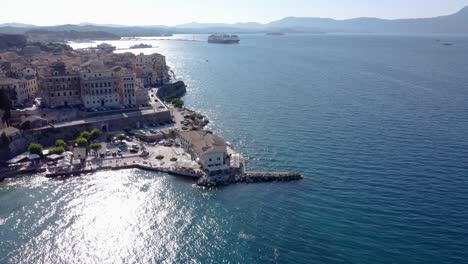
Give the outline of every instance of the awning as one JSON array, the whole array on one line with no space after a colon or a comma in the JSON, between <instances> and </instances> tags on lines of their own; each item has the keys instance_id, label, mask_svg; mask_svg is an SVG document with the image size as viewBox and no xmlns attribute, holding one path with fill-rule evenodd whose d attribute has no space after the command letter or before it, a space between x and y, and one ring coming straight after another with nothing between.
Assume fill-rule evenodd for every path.
<instances>
[{"instance_id":1,"label":"awning","mask_svg":"<svg viewBox=\"0 0 468 264\"><path fill-rule=\"evenodd\" d=\"M58 159L63 158L63 156L57 154L53 154L48 156L47 155L47 159L53 160L57 160Z\"/></svg>"}]
</instances>

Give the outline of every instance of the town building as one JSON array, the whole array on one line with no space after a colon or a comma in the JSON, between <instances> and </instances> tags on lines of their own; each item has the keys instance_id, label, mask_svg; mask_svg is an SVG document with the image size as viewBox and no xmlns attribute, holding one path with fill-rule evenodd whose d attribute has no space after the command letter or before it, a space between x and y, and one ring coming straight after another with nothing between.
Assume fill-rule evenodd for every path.
<instances>
[{"instance_id":1,"label":"town building","mask_svg":"<svg viewBox=\"0 0 468 264\"><path fill-rule=\"evenodd\" d=\"M159 85L164 83L164 82L169 80L168 68L166 64L165 56L156 53L149 55L145 55L142 53L138 55L137 54L136 59L137 77L141 79L145 86Z\"/></svg>"},{"instance_id":2,"label":"town building","mask_svg":"<svg viewBox=\"0 0 468 264\"><path fill-rule=\"evenodd\" d=\"M180 132L179 135L181 144L184 149L191 154L193 159L201 164L203 168L211 172L221 170L225 170L229 167L226 165L227 147L225 141L220 137L215 135L208 131L188 131L186 132Z\"/></svg>"},{"instance_id":3,"label":"town building","mask_svg":"<svg viewBox=\"0 0 468 264\"><path fill-rule=\"evenodd\" d=\"M81 78L81 90L83 103L86 108L111 107L111 108L119 106L118 79L115 73L111 70L105 67L102 61L93 61L82 65Z\"/></svg>"},{"instance_id":4,"label":"town building","mask_svg":"<svg viewBox=\"0 0 468 264\"><path fill-rule=\"evenodd\" d=\"M119 103L123 106L129 106L137 104L137 98L135 93L136 87L136 77L135 73L127 69L123 68L119 66L113 68L118 80L117 85L118 83L118 89Z\"/></svg>"},{"instance_id":5,"label":"town building","mask_svg":"<svg viewBox=\"0 0 468 264\"><path fill-rule=\"evenodd\" d=\"M0 79L0 89L5 91L8 95L13 104L21 104L28 99L28 95L27 88L25 81L17 79L7 77L3 77L1 78Z\"/></svg>"},{"instance_id":6,"label":"town building","mask_svg":"<svg viewBox=\"0 0 468 264\"><path fill-rule=\"evenodd\" d=\"M80 76L78 72L67 68L64 62L55 62L50 67L45 70L45 76L40 77L39 85L44 105L53 108L63 106L76 106L82 104L81 97L81 93Z\"/></svg>"}]
</instances>

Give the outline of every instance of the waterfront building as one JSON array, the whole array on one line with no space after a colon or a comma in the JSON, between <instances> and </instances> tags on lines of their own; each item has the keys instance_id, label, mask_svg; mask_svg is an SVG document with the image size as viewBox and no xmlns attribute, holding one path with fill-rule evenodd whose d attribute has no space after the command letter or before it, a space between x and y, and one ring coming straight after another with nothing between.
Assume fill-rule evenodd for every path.
<instances>
[{"instance_id":1,"label":"waterfront building","mask_svg":"<svg viewBox=\"0 0 468 264\"><path fill-rule=\"evenodd\" d=\"M104 66L103 61L93 61L82 65L81 78L81 90L83 103L86 108L109 107L119 107L118 79L115 73L111 70Z\"/></svg>"},{"instance_id":2,"label":"waterfront building","mask_svg":"<svg viewBox=\"0 0 468 264\"><path fill-rule=\"evenodd\" d=\"M127 69L123 68L119 66L112 68L118 80L117 85L118 85L118 89L119 103L124 106L137 105L137 99L135 91L136 89L136 77L135 73Z\"/></svg>"},{"instance_id":3,"label":"waterfront building","mask_svg":"<svg viewBox=\"0 0 468 264\"><path fill-rule=\"evenodd\" d=\"M215 135L208 131L188 131L186 132L180 132L179 135L182 147L188 152L192 155L192 158L201 164L203 168L210 171L225 170L227 169L226 161L227 151L227 147L225 141L220 137Z\"/></svg>"},{"instance_id":4,"label":"waterfront building","mask_svg":"<svg viewBox=\"0 0 468 264\"><path fill-rule=\"evenodd\" d=\"M136 76L142 80L145 86L157 85L169 80L168 68L166 62L165 56L155 53L156 54L146 55L142 53L136 56L136 66L138 70Z\"/></svg>"},{"instance_id":5,"label":"waterfront building","mask_svg":"<svg viewBox=\"0 0 468 264\"><path fill-rule=\"evenodd\" d=\"M44 105L52 108L62 106L76 106L82 104L81 97L81 93L80 76L78 72L67 68L64 62L55 62L48 68L43 71L45 75L40 78L39 85Z\"/></svg>"}]
</instances>

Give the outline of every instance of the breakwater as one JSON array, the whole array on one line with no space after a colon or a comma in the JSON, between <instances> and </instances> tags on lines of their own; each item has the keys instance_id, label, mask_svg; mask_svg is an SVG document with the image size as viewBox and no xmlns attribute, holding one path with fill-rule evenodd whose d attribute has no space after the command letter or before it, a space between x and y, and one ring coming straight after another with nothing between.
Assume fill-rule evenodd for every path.
<instances>
[{"instance_id":1,"label":"breakwater","mask_svg":"<svg viewBox=\"0 0 468 264\"><path fill-rule=\"evenodd\" d=\"M210 177L202 177L198 180L197 185L203 187L213 187L239 183L254 183L277 182L281 182L296 181L301 180L305 177L302 174L294 172L245 172L245 173L233 175L229 175Z\"/></svg>"}]
</instances>

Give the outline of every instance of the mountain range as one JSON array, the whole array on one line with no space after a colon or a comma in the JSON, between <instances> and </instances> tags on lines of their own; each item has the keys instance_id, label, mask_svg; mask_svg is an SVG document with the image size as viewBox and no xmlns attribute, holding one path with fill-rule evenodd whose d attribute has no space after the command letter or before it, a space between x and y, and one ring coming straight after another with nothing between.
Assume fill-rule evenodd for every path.
<instances>
[{"instance_id":1,"label":"mountain range","mask_svg":"<svg viewBox=\"0 0 468 264\"><path fill-rule=\"evenodd\" d=\"M468 6L456 13L449 15L430 18L404 19L399 19L393 20L374 18L358 18L342 20L327 18L297 17L288 17L268 23L264 24L254 22L229 24L221 23L196 23L196 22L169 27L170 26L134 26L112 25L101 25L89 23L83 23L76 25L39 26L17 23L0 24L0 33L19 33L24 34L33 29L39 29L51 31L76 31L80 32L95 31L107 32L119 36L149 36L180 33L200 33L223 32L251 33L256 32L316 32L339 33L372 33L395 34L468 34Z\"/></svg>"}]
</instances>

